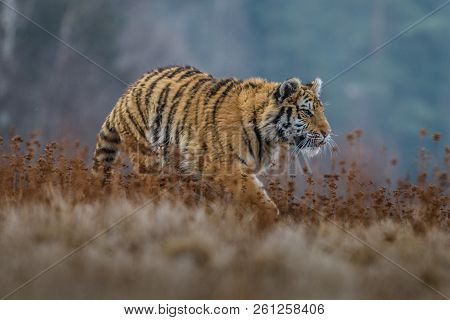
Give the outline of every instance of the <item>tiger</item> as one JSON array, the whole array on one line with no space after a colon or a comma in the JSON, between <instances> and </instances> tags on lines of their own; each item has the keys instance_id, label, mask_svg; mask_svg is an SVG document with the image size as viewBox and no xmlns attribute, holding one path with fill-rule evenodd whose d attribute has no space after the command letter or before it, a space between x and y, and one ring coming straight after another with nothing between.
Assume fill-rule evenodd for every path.
<instances>
[{"instance_id":1,"label":"tiger","mask_svg":"<svg viewBox=\"0 0 450 320\"><path fill-rule=\"evenodd\" d=\"M332 143L331 129L324 112L324 107L320 98L322 83L320 77L305 85L297 78L290 78L282 82L273 82L260 78L241 80L234 78L216 78L192 66L168 66L149 71L128 87L105 120L98 135L94 158L94 171L111 168L120 149L126 152L138 173L156 158L158 163L166 163L176 151L180 157L179 170L190 174L198 179L208 176L225 188L231 197L255 208L261 224L269 224L277 219L279 212L277 206L268 194L257 174L268 167L280 146L286 146L298 153L314 156Z\"/></svg>"}]
</instances>

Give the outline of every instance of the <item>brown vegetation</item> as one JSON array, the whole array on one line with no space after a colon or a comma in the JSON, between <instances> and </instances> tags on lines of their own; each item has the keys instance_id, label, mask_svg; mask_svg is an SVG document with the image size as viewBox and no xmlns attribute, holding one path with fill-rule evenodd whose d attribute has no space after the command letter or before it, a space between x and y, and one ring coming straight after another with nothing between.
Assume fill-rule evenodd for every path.
<instances>
[{"instance_id":1,"label":"brown vegetation","mask_svg":"<svg viewBox=\"0 0 450 320\"><path fill-rule=\"evenodd\" d=\"M415 182L401 179L394 183L392 173L399 160L392 157L376 165L374 153L366 153L360 142L363 132L358 130L347 135L349 149L327 159L315 161L312 172L291 177L287 172L269 173L264 177L270 194L278 205L282 214L278 222L271 228L263 232L256 230L254 213L246 212L220 195L222 191L210 185L208 180L195 182L188 178L172 174L150 175L133 175L122 161L118 163L106 186L88 168L88 149L67 141L41 146L34 135L26 140L14 135L8 142L0 137L0 295L4 296L27 280L123 217L130 216L88 245L29 285L15 293L11 298L292 298L444 298L442 296L397 267L355 238L361 239L445 295L450 295L450 254L450 225L449 182L450 148L446 147L441 161L424 149L420 151L420 169ZM435 134L430 138L437 144L441 137ZM280 163L287 162L282 153Z\"/></svg>"}]
</instances>

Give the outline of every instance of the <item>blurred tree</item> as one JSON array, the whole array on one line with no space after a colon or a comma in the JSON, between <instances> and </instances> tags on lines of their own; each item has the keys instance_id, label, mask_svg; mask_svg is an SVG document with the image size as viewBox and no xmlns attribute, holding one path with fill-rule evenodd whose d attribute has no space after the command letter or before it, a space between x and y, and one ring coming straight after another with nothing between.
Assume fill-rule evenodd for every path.
<instances>
[{"instance_id":1,"label":"blurred tree","mask_svg":"<svg viewBox=\"0 0 450 320\"><path fill-rule=\"evenodd\" d=\"M13 16L14 23L12 27L6 28L10 35L2 40L2 66L10 71L6 73L8 87L0 96L0 102L2 109L0 117L8 118L7 122L0 123L2 131L6 130L8 124L14 124L23 133L41 128L45 140L68 133L81 138L87 138L85 128L96 124L102 111L92 107L109 100L109 107L116 97L110 97L111 89L118 84L68 47L31 23L20 17L9 8L2 5L2 21L6 21L4 17ZM94 1L58 0L26 0L18 2L14 1L9 3L47 30L109 69L114 70L114 63L117 53L116 39L120 28L120 12L116 10L117 1L98 0ZM14 42L12 49L8 42Z\"/></svg>"},{"instance_id":2,"label":"blurred tree","mask_svg":"<svg viewBox=\"0 0 450 320\"><path fill-rule=\"evenodd\" d=\"M330 1L266 0L131 0L8 0L11 4L97 62L129 82L148 69L166 64L192 64L217 76L260 76L277 81L296 75L306 82L319 75L326 81L441 4L441 0L388 1L384 0L361 1L355 0ZM450 23L448 6L324 88L323 99L329 103L327 112L334 129L341 137L354 128L363 128L368 139L379 142L398 151L403 158L417 149L417 131L422 127L442 132L444 143L449 142L450 104ZM71 135L93 144L98 126L123 90L122 84L100 70L48 35L0 4L0 129L2 133L13 123L24 133L33 129L41 129L47 138Z\"/></svg>"}]
</instances>

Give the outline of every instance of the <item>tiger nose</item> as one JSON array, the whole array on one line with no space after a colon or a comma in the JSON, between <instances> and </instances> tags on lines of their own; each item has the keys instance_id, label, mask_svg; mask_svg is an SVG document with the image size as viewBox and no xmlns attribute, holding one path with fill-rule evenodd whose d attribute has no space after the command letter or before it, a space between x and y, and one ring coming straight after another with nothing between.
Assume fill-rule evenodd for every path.
<instances>
[{"instance_id":1,"label":"tiger nose","mask_svg":"<svg viewBox=\"0 0 450 320\"><path fill-rule=\"evenodd\" d=\"M331 133L331 132L332 131L328 129L326 130L322 130L320 131L324 139L325 138Z\"/></svg>"}]
</instances>

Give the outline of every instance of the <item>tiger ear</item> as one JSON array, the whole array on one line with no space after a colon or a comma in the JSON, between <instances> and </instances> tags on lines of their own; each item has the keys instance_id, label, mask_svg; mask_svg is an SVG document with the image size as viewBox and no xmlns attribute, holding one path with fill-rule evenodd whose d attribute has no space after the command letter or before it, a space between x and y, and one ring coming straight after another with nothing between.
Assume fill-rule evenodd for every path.
<instances>
[{"instance_id":1,"label":"tiger ear","mask_svg":"<svg viewBox=\"0 0 450 320\"><path fill-rule=\"evenodd\" d=\"M287 80L280 84L275 94L276 99L277 99L279 103L290 97L299 90L299 89L301 85L301 81L297 78L291 78Z\"/></svg>"},{"instance_id":2,"label":"tiger ear","mask_svg":"<svg viewBox=\"0 0 450 320\"><path fill-rule=\"evenodd\" d=\"M318 97L320 96L322 87L322 80L320 78L316 78L312 83L312 89Z\"/></svg>"}]
</instances>

